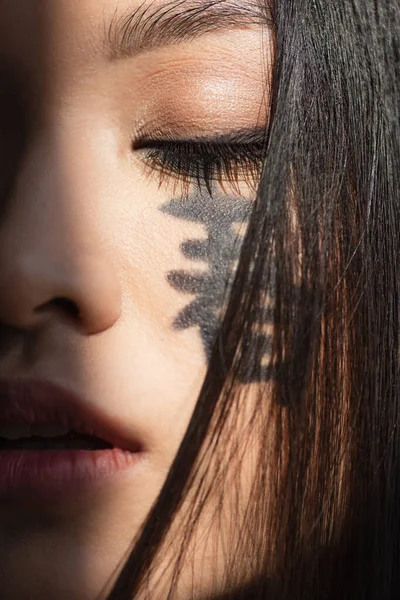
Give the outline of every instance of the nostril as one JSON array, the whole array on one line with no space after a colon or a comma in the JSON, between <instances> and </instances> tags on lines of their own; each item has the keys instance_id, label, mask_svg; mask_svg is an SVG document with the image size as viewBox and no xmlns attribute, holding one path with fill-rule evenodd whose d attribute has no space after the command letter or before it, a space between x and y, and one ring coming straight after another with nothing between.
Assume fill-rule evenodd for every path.
<instances>
[{"instance_id":1,"label":"nostril","mask_svg":"<svg viewBox=\"0 0 400 600\"><path fill-rule=\"evenodd\" d=\"M54 304L58 307L63 309L72 314L75 316L80 316L80 312L75 302L72 301L66 298L56 298L53 300L53 304Z\"/></svg>"},{"instance_id":2,"label":"nostril","mask_svg":"<svg viewBox=\"0 0 400 600\"><path fill-rule=\"evenodd\" d=\"M50 306L54 306L59 309L61 309L66 312L73 316L78 317L80 316L80 311L77 306L75 302L72 301L67 298L59 297L60 298L55 298L50 302L47 303L36 309L38 312L45 310Z\"/></svg>"}]
</instances>

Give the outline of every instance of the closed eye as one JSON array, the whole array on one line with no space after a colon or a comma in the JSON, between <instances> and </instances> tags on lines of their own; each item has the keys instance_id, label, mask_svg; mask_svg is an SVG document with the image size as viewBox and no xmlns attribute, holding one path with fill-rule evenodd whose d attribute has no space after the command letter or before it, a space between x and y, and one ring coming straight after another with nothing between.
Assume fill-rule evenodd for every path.
<instances>
[{"instance_id":1,"label":"closed eye","mask_svg":"<svg viewBox=\"0 0 400 600\"><path fill-rule=\"evenodd\" d=\"M148 139L136 143L134 149L140 151L142 160L150 170L150 174L157 173L160 181L164 181L167 176L185 184L195 182L200 186L211 188L214 182L236 185L243 182L256 188L260 178L265 155L265 129L259 129L237 131L214 138L176 139Z\"/></svg>"}]
</instances>

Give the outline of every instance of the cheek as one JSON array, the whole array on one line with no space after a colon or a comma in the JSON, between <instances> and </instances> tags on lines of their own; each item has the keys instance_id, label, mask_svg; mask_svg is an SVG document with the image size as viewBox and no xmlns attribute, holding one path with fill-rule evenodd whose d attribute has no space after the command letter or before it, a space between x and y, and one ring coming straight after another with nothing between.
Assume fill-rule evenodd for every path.
<instances>
[{"instance_id":1,"label":"cheek","mask_svg":"<svg viewBox=\"0 0 400 600\"><path fill-rule=\"evenodd\" d=\"M157 182L136 176L115 185L115 189L124 190L123 197L119 196L119 210L109 214L114 223L107 228L113 230L123 284L124 317L115 333L115 373L125 373L125 384L121 383L130 392L123 396L122 408L129 422L135 423L153 448L153 462L163 469L168 466L184 434L192 413L206 373L209 350L218 325L225 288L233 272L241 238L238 234L239 225L248 213L250 203L242 198L220 194L213 197L203 193L201 197L193 190L184 196L171 192L170 185L159 188Z\"/></svg>"},{"instance_id":2,"label":"cheek","mask_svg":"<svg viewBox=\"0 0 400 600\"><path fill-rule=\"evenodd\" d=\"M119 210L110 214L113 224L108 226L113 232L113 245L117 247L117 257L123 288L123 318L116 333L115 348L120 357L114 356L116 372L126 374L126 389L133 390L134 400L126 401L124 408L127 412L127 420L137 424L144 433L144 439L150 439L156 460L168 462L183 436L203 382L207 366L199 330L195 327L179 331L174 328L174 321L192 298L173 289L168 280L169 273L174 270L195 270L200 273L206 269L206 264L195 264L183 255L181 247L188 238L202 239L206 237L205 228L198 224L180 221L162 212L161 207L169 200L170 192L136 174L115 185L115 189L124 190L123 195L119 197ZM164 447L168 440L168 452Z\"/></svg>"},{"instance_id":3,"label":"cheek","mask_svg":"<svg viewBox=\"0 0 400 600\"><path fill-rule=\"evenodd\" d=\"M204 273L207 269L206 263L202 261L195 263L183 254L182 248L188 239L206 239L206 229L200 224L181 221L164 213L162 208L168 200L168 194L156 186L147 184L142 186L139 192L141 198L139 202L134 202L131 215L124 226L124 254L121 258L124 264L125 278L125 294L129 303L129 311L137 316L148 335L160 352L183 366L187 363L203 367L205 362L200 339L195 327L178 333L174 325L177 316L185 307L192 297L174 288L170 282L171 273L178 271Z\"/></svg>"},{"instance_id":4,"label":"cheek","mask_svg":"<svg viewBox=\"0 0 400 600\"><path fill-rule=\"evenodd\" d=\"M133 308L147 328L151 339L157 339L157 347L182 365L188 364L204 367L212 347L220 319L224 295L233 277L243 237L243 225L247 218L251 204L242 197L225 194L220 191L210 194L194 185L185 194L171 193L167 186L159 188L157 184L147 181L138 186L135 201L131 203L131 216L124 225L124 268L126 272L126 294Z\"/></svg>"}]
</instances>

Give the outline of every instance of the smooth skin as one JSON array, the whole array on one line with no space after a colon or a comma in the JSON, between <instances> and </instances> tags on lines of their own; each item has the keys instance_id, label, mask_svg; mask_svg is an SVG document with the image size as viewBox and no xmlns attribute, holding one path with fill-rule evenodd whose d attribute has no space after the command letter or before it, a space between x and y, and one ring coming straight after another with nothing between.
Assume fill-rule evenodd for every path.
<instances>
[{"instance_id":1,"label":"smooth skin","mask_svg":"<svg viewBox=\"0 0 400 600\"><path fill-rule=\"evenodd\" d=\"M0 244L0 376L13 378L25 377L51 380L75 391L89 405L95 405L123 431L143 445L143 458L137 469L113 478L95 492L76 491L54 503L35 503L26 498L10 506L0 501L0 587L2 600L40 599L89 600L106 597L105 588L158 495L190 419L208 366L199 326L173 327L175 319L193 297L171 285L170 271L206 272L207 262L186 257L180 248L185 241L208 238L204 224L177 217L160 208L183 193L171 173L161 180L146 163L143 150L131 147L138 131L176 138L191 138L264 124L265 52L261 27L231 27L173 45L159 45L125 58L111 59L103 49L110 22L143 4L137 0L1 0L0 5L0 187L1 199ZM198 551L196 593L211 592L216 583L209 575L203 553ZM181 599L191 598L191 569L180 592ZM80 319L66 305L52 302L55 298L67 298L79 311ZM220 188L215 201L235 192ZM250 198L245 183L241 188L242 197Z\"/></svg>"}]
</instances>

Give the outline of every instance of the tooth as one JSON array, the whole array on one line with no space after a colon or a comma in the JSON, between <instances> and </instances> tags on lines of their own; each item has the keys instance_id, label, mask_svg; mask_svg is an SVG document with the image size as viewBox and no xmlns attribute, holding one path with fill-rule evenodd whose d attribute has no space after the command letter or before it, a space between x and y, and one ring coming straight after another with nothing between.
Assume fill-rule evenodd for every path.
<instances>
[{"instance_id":1,"label":"tooth","mask_svg":"<svg viewBox=\"0 0 400 600\"><path fill-rule=\"evenodd\" d=\"M11 440L15 440L21 438L26 438L31 436L31 426L28 424L19 425L11 424L0 425L0 437L2 437Z\"/></svg>"},{"instance_id":2,"label":"tooth","mask_svg":"<svg viewBox=\"0 0 400 600\"><path fill-rule=\"evenodd\" d=\"M35 424L31 426L31 434L39 437L48 438L56 437L65 435L71 430L67 427L57 425L41 424Z\"/></svg>"}]
</instances>

